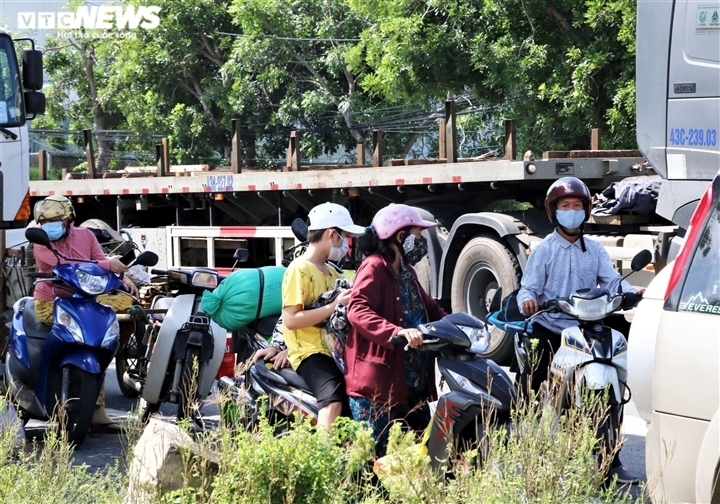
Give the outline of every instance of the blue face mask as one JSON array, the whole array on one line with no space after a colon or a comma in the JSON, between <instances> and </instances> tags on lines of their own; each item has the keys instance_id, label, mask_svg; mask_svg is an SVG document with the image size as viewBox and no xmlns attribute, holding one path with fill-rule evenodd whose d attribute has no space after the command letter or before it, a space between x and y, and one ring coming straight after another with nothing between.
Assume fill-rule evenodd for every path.
<instances>
[{"instance_id":1,"label":"blue face mask","mask_svg":"<svg viewBox=\"0 0 720 504\"><path fill-rule=\"evenodd\" d=\"M42 224L42 228L46 233L51 241L55 241L61 239L65 234L65 229L62 221L58 222L49 222Z\"/></svg>"},{"instance_id":2,"label":"blue face mask","mask_svg":"<svg viewBox=\"0 0 720 504\"><path fill-rule=\"evenodd\" d=\"M579 228L583 223L585 219L585 210L556 210L556 217L558 222L563 228L571 230Z\"/></svg>"}]
</instances>

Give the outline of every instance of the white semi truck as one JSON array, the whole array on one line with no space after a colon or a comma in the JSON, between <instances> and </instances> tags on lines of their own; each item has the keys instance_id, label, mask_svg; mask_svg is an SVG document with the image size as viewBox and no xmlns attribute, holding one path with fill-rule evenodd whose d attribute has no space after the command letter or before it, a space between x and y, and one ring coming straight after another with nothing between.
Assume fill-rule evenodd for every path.
<instances>
[{"instance_id":1,"label":"white semi truck","mask_svg":"<svg viewBox=\"0 0 720 504\"><path fill-rule=\"evenodd\" d=\"M43 86L42 55L40 50L35 50L33 40L24 38L13 39L7 30L0 28L0 229L20 228L25 226L31 213L29 189L29 156L30 146L26 121L45 111L45 96L39 91ZM22 50L22 68L16 56L15 46L16 42L30 42L33 48Z\"/></svg>"}]
</instances>

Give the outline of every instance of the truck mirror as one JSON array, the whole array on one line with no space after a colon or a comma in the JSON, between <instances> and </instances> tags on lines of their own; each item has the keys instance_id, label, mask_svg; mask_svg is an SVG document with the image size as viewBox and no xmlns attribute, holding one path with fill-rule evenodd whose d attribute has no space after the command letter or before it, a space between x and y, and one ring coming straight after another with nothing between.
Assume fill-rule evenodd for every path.
<instances>
[{"instance_id":1,"label":"truck mirror","mask_svg":"<svg viewBox=\"0 0 720 504\"><path fill-rule=\"evenodd\" d=\"M28 91L24 93L25 109L25 114L31 119L37 115L41 115L45 113L46 105L45 95L43 93L36 91Z\"/></svg>"},{"instance_id":2,"label":"truck mirror","mask_svg":"<svg viewBox=\"0 0 720 504\"><path fill-rule=\"evenodd\" d=\"M23 65L22 69L23 85L25 89L35 91L42 89L43 85L43 68L42 53L40 50L30 49L25 49L23 52Z\"/></svg>"},{"instance_id":3,"label":"truck mirror","mask_svg":"<svg viewBox=\"0 0 720 504\"><path fill-rule=\"evenodd\" d=\"M244 248L237 248L233 256L233 259L237 262L246 262L249 258L249 250Z\"/></svg>"},{"instance_id":4,"label":"truck mirror","mask_svg":"<svg viewBox=\"0 0 720 504\"><path fill-rule=\"evenodd\" d=\"M291 223L291 229L295 237L301 242L307 241L308 229L307 225L303 219L297 218Z\"/></svg>"},{"instance_id":5,"label":"truck mirror","mask_svg":"<svg viewBox=\"0 0 720 504\"><path fill-rule=\"evenodd\" d=\"M646 267L652 260L652 254L649 250L645 249L636 254L633 258L631 262L631 268L633 272L639 271Z\"/></svg>"},{"instance_id":6,"label":"truck mirror","mask_svg":"<svg viewBox=\"0 0 720 504\"><path fill-rule=\"evenodd\" d=\"M42 228L38 227L31 227L26 229L25 234L26 239L32 243L42 245L46 247L51 248L51 243L47 234Z\"/></svg>"},{"instance_id":7,"label":"truck mirror","mask_svg":"<svg viewBox=\"0 0 720 504\"><path fill-rule=\"evenodd\" d=\"M142 266L150 266L148 267L154 266L158 263L158 259L159 259L157 254L151 251L146 250L141 253L136 259L135 263Z\"/></svg>"}]
</instances>

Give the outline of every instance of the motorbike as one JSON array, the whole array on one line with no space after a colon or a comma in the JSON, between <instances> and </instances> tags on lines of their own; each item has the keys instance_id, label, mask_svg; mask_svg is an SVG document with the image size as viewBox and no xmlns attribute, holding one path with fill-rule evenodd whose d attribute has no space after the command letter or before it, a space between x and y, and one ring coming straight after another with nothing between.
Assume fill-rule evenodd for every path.
<instances>
[{"instance_id":1,"label":"motorbike","mask_svg":"<svg viewBox=\"0 0 720 504\"><path fill-rule=\"evenodd\" d=\"M224 356L226 345L226 331L203 313L201 299L203 291L215 289L225 277L210 268L173 268L166 270L151 269L150 274L162 276L176 295L156 297L148 311L148 325L143 339L138 345L138 360L136 366L129 368L123 375L123 382L141 393L139 412L141 419L146 420L166 402L177 404L177 420L191 418L202 426L198 404L209 395ZM233 257L239 262L246 261L250 253L245 249L238 249Z\"/></svg>"},{"instance_id":2,"label":"motorbike","mask_svg":"<svg viewBox=\"0 0 720 504\"><path fill-rule=\"evenodd\" d=\"M449 448L469 445L482 439L487 425L509 427L511 407L516 397L515 385L506 372L493 361L483 357L483 353L489 348L490 336L483 321L464 313L453 313L439 321L420 325L419 329L425 338L418 351L434 351L438 353L437 364L443 380L447 383L449 391L439 397L434 414L423 436L422 445L430 459L430 466L440 474L446 468ZM271 397L270 412L275 415L275 420L286 419L296 412L311 419L312 424L317 421L318 409L317 401L302 378L290 368L274 369L261 360L250 368L251 381L243 388L229 379L221 379L221 388L228 390L232 396L238 397L248 410L249 416L258 415L258 398L264 395ZM400 345L407 341L401 337L395 337L390 340L391 344Z\"/></svg>"},{"instance_id":3,"label":"motorbike","mask_svg":"<svg viewBox=\"0 0 720 504\"><path fill-rule=\"evenodd\" d=\"M57 297L54 303L53 325L40 323L35 312L33 298L27 297L18 300L13 307L13 318L9 326L9 341L4 376L13 401L19 406L19 413L26 420L32 418L45 421L57 415L61 432L65 433L70 443L80 446L87 436L92 420L98 395L107 369L119 344L119 325L114 310L103 303L119 296L132 297L124 292L121 277L99 267L96 261L66 257L55 251L45 231L39 228L28 228L26 238L32 243L44 245L54 253L59 261L50 274L34 273L38 281L48 281L72 292L72 297ZM147 250L135 259L134 263L146 266L156 265L158 256ZM73 263L60 264L61 258Z\"/></svg>"},{"instance_id":4,"label":"motorbike","mask_svg":"<svg viewBox=\"0 0 720 504\"><path fill-rule=\"evenodd\" d=\"M560 383L560 396L556 404L560 411L571 406L581 407L588 393L597 395L594 405L598 422L597 435L605 454L612 452L617 444L623 407L629 400L631 393L627 384L627 340L622 333L603 324L603 320L619 310L631 308L639 302L640 297L633 293L623 293L620 281L618 292L613 294L602 288L579 289L566 297L559 297L542 304L536 314L522 320L509 320L505 310L499 309L501 294L499 290L492 302L488 322L504 331L514 333L516 356L519 368L518 377L530 366L532 321L542 313L558 313L578 321L578 325L565 329L561 334L561 345L550 363L550 377ZM623 280L633 273L641 270L651 262L652 254L644 249L631 260L631 272L624 276ZM551 385L547 379L543 387L547 401ZM607 392L607 405L602 399ZM520 388L526 388L525 384L519 383ZM517 303L513 297L510 302Z\"/></svg>"}]
</instances>

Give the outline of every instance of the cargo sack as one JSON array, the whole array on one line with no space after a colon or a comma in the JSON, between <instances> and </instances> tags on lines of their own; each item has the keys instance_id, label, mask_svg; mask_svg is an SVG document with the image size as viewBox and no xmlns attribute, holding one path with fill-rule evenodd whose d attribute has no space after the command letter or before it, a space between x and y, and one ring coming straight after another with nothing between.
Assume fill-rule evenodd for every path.
<instances>
[{"instance_id":1,"label":"cargo sack","mask_svg":"<svg viewBox=\"0 0 720 504\"><path fill-rule=\"evenodd\" d=\"M214 321L226 330L233 331L243 328L258 318L274 315L280 315L282 308L282 281L286 268L279 266L269 266L256 269L242 269L234 271L213 291L204 291L202 298L203 311Z\"/></svg>"}]
</instances>

